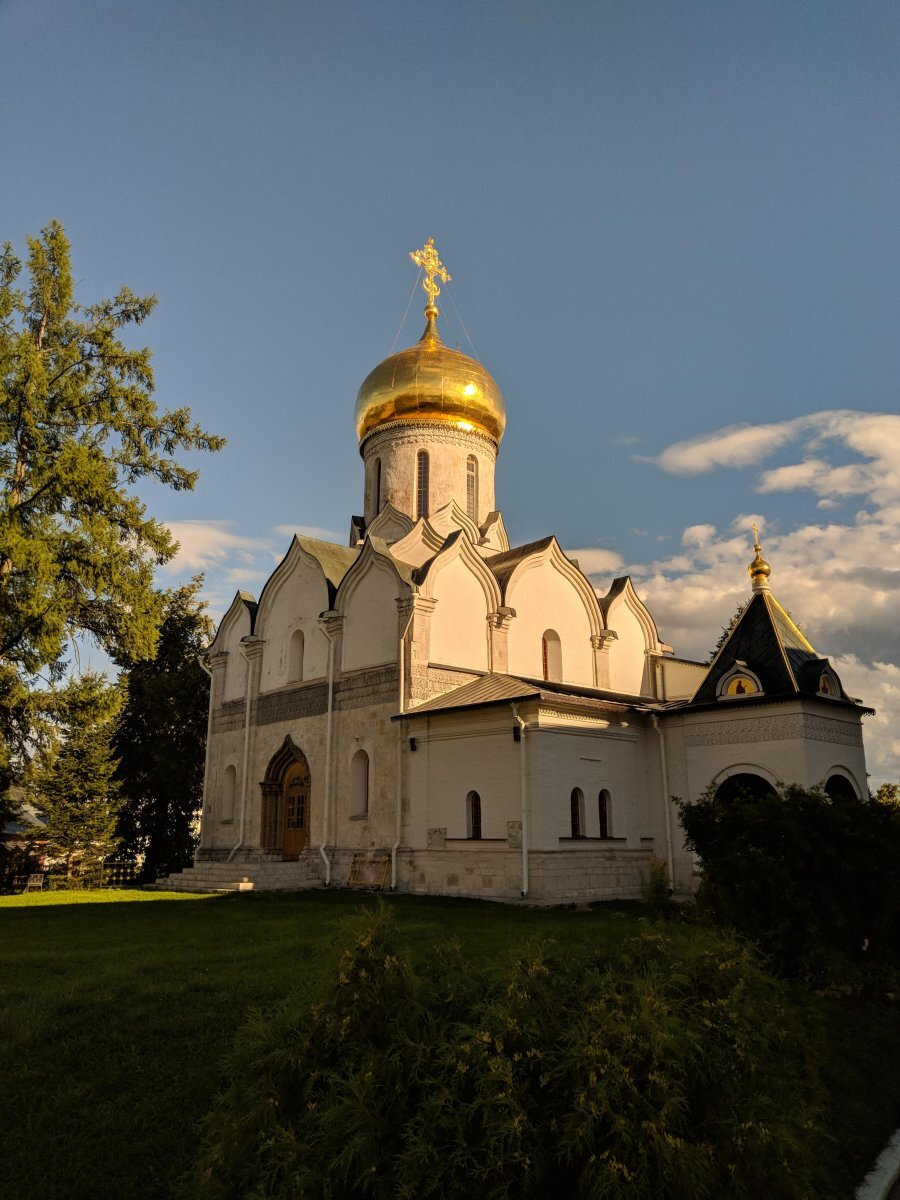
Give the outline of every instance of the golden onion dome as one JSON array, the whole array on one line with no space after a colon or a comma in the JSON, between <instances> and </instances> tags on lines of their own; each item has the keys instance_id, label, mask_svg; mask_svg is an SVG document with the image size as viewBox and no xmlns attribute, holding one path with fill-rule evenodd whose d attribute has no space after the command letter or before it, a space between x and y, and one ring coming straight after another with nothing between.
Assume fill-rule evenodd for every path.
<instances>
[{"instance_id":1,"label":"golden onion dome","mask_svg":"<svg viewBox=\"0 0 900 1200\"><path fill-rule=\"evenodd\" d=\"M506 419L504 398L497 384L480 362L442 343L436 328L437 309L432 302L425 309L427 324L421 339L413 346L388 357L368 375L358 392L355 413L357 433L360 442L375 429L393 422L434 422L464 430L477 430L499 442L505 429Z\"/></svg>"}]
</instances>

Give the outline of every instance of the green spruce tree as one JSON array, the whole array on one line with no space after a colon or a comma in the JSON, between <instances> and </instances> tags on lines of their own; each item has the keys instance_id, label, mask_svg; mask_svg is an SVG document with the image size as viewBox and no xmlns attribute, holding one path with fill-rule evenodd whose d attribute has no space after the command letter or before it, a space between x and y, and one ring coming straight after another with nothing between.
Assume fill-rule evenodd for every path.
<instances>
[{"instance_id":1,"label":"green spruce tree","mask_svg":"<svg viewBox=\"0 0 900 1200\"><path fill-rule=\"evenodd\" d=\"M163 868L175 871L191 864L196 844L196 826L202 800L209 690L208 678L196 660L212 636L212 625L199 595L203 577L197 577L190 584L167 593L155 657L134 663L125 673L128 694L117 729L115 746L120 762L118 773L124 799L118 830L129 850L143 855L143 877L154 880Z\"/></svg>"},{"instance_id":2,"label":"green spruce tree","mask_svg":"<svg viewBox=\"0 0 900 1200\"><path fill-rule=\"evenodd\" d=\"M48 823L44 832L50 856L64 859L67 877L98 867L117 844L116 828L119 809L119 783L115 776L117 764L112 743L122 699L122 688L94 673L71 681L56 694L58 721L55 738L39 755L30 772L30 793Z\"/></svg>"},{"instance_id":3,"label":"green spruce tree","mask_svg":"<svg viewBox=\"0 0 900 1200\"><path fill-rule=\"evenodd\" d=\"M224 442L192 422L189 408L160 412L152 398L153 380L149 349L132 349L120 339L121 332L144 321L156 303L124 288L112 299L85 306L75 303L68 242L60 225L52 221L37 239L28 239L27 284L18 286L22 265L7 242L0 255L0 789L30 755L33 723L42 704L40 674L58 681L65 672L65 649L73 636L88 634L118 662L135 661L153 654L163 598L153 587L153 569L173 556L177 545L166 527L149 515L131 488L146 477L177 489L192 489L197 475L175 461L178 451L219 449Z\"/></svg>"}]
</instances>

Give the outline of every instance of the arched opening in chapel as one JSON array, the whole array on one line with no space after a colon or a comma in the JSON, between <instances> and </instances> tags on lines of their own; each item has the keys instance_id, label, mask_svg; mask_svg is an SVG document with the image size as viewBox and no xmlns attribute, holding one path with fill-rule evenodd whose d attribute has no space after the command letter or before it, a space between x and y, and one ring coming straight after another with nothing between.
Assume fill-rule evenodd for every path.
<instances>
[{"instance_id":1,"label":"arched opening in chapel","mask_svg":"<svg viewBox=\"0 0 900 1200\"><path fill-rule=\"evenodd\" d=\"M721 783L716 789L715 798L726 802L749 797L757 799L776 794L775 789L771 783L763 777L757 774L748 772L741 772L730 776Z\"/></svg>"},{"instance_id":2,"label":"arched opening in chapel","mask_svg":"<svg viewBox=\"0 0 900 1200\"><path fill-rule=\"evenodd\" d=\"M824 785L824 790L831 799L837 801L851 801L859 799L851 782L844 776L836 773L829 776Z\"/></svg>"}]
</instances>

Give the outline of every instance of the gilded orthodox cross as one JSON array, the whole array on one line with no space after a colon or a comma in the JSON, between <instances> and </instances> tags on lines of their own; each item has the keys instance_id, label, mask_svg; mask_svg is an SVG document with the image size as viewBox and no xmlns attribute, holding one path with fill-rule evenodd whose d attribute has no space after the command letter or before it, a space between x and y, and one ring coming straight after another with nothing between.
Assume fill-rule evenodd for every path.
<instances>
[{"instance_id":1,"label":"gilded orthodox cross","mask_svg":"<svg viewBox=\"0 0 900 1200\"><path fill-rule=\"evenodd\" d=\"M444 267L435 248L433 238L429 236L423 248L409 253L412 261L424 271L425 275L422 286L429 298L429 308L434 308L434 300L440 293L440 289L435 282L435 276L445 283L451 281L452 277Z\"/></svg>"}]
</instances>

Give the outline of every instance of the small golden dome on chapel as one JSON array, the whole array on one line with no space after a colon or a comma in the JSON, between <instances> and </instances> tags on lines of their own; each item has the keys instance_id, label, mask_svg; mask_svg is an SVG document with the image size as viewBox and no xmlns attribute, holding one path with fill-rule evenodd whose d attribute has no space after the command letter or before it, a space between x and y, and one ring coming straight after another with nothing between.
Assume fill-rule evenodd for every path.
<instances>
[{"instance_id":1,"label":"small golden dome on chapel","mask_svg":"<svg viewBox=\"0 0 900 1200\"><path fill-rule=\"evenodd\" d=\"M487 370L476 360L444 344L437 331L436 319L439 314L433 298L440 293L433 279L436 274L445 281L450 279L437 256L431 238L423 249L410 255L426 272L423 287L430 298L425 310L426 327L420 340L413 346L387 357L368 375L358 392L355 414L357 434L360 441L377 428L395 422L436 422L468 431L474 430L485 434L499 443L506 425L505 404L501 390Z\"/></svg>"},{"instance_id":2,"label":"small golden dome on chapel","mask_svg":"<svg viewBox=\"0 0 900 1200\"><path fill-rule=\"evenodd\" d=\"M771 568L767 561L762 557L761 547L758 534L758 528L754 523L752 527L754 534L754 542L755 558L748 567L748 570L754 590L767 590L769 586L768 581L771 574Z\"/></svg>"}]
</instances>

